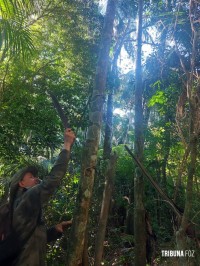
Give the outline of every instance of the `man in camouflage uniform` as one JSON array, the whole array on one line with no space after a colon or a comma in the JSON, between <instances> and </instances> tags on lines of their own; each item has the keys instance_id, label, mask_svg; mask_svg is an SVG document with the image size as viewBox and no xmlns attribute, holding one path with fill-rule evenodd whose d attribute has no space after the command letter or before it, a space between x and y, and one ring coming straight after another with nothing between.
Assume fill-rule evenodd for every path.
<instances>
[{"instance_id":1,"label":"man in camouflage uniform","mask_svg":"<svg viewBox=\"0 0 200 266\"><path fill-rule=\"evenodd\" d=\"M65 175L70 155L70 149L75 139L75 135L71 129L66 129L64 137L64 148L60 153L56 162L48 176L43 179L40 183L37 174L37 169L34 167L30 167L24 168L16 174L14 176L11 182L10 191L10 202L13 207L13 213L12 222L13 228L23 243L25 243L19 255L13 264L16 266L41 266L46 265L46 245L47 241L56 240L63 231L72 221L64 221L48 230L47 231L41 218L41 209L44 204L47 203L50 198L60 184L61 180Z\"/></svg>"}]
</instances>

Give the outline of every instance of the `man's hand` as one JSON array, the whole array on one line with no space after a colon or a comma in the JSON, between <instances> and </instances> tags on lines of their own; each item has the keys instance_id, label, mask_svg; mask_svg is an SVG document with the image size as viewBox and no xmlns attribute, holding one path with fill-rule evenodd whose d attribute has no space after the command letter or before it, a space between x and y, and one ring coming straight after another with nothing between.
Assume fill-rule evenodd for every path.
<instances>
[{"instance_id":1,"label":"man's hand","mask_svg":"<svg viewBox=\"0 0 200 266\"><path fill-rule=\"evenodd\" d=\"M69 151L70 151L71 147L75 140L75 135L73 131L72 132L71 128L67 128L64 133L64 148Z\"/></svg>"},{"instance_id":2,"label":"man's hand","mask_svg":"<svg viewBox=\"0 0 200 266\"><path fill-rule=\"evenodd\" d=\"M56 225L55 226L56 231L61 233L65 232L63 231L70 226L71 226L72 222L72 220L68 221L63 221L60 223Z\"/></svg>"}]
</instances>

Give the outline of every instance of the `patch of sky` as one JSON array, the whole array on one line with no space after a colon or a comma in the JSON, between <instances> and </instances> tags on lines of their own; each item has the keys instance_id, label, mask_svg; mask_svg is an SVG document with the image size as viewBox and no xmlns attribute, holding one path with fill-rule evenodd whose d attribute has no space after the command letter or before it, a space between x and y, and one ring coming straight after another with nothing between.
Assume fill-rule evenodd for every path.
<instances>
[{"instance_id":1,"label":"patch of sky","mask_svg":"<svg viewBox=\"0 0 200 266\"><path fill-rule=\"evenodd\" d=\"M100 0L99 3L99 10L102 15L105 15L107 3L107 0Z\"/></svg>"}]
</instances>

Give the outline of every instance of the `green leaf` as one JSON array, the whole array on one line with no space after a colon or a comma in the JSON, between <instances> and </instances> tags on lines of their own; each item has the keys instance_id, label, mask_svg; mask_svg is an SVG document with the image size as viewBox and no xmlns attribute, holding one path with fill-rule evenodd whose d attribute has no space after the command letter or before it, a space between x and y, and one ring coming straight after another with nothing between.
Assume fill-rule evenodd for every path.
<instances>
[{"instance_id":1,"label":"green leaf","mask_svg":"<svg viewBox=\"0 0 200 266\"><path fill-rule=\"evenodd\" d=\"M156 104L160 104L162 105L166 103L166 96L164 92L165 91L157 91L155 95L153 95L151 99L149 101L148 106L151 107L152 107Z\"/></svg>"}]
</instances>

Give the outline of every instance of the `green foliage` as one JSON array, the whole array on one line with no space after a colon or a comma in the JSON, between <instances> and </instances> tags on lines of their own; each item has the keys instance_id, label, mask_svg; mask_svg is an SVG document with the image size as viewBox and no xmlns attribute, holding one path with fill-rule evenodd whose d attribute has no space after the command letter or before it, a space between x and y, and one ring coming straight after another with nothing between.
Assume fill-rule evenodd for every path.
<instances>
[{"instance_id":1,"label":"green foliage","mask_svg":"<svg viewBox=\"0 0 200 266\"><path fill-rule=\"evenodd\" d=\"M103 17L98 10L98 1L67 1L49 0L35 1L22 0L12 1L0 0L0 156L0 196L7 195L9 179L18 169L28 163L35 163L40 169L42 177L49 169L62 144L63 138L63 127L47 92L52 91L58 99L72 127L77 133L77 141L73 148L73 161L70 166L69 173L57 193L46 209L45 216L49 226L63 219L70 219L73 212L79 179L81 160L80 146L84 143L86 130L88 125L88 108L92 91L103 21ZM181 54L186 70L190 73L191 40L192 34L189 18L188 2L166 1L144 1L144 33L143 40L154 45L147 59L143 54L143 83L144 87L143 104L145 121L144 126L145 140L143 162L146 169L169 196L173 198L180 167L186 149L179 135L176 122L176 108L179 97L185 85L186 76L180 64L179 58ZM127 209L131 207L128 202L133 185L135 164L121 143L126 143L134 149L134 96L135 76L134 71L121 74L118 68L118 76L115 80L110 74L108 78L108 89L114 87L114 107L125 113L114 115L113 143L115 152L119 155L114 183L113 204L106 237L108 244L105 248L105 265L114 261L121 265L132 261L134 257L134 248L126 249L127 241L131 246L134 237L124 234L125 226L122 214L126 216ZM168 205L161 198L149 182L145 180L145 206L150 215L153 228L160 242L169 242L174 234L171 221L172 213ZM137 7L137 1L124 1L120 0L115 25L111 57L122 41L126 50L133 59L135 51L135 31ZM101 204L104 180L104 166L100 150L96 176L93 203L91 208L90 231L90 251L94 249L94 240ZM64 265L64 260L68 231L65 238L48 247L48 265ZM199 219L199 157L197 163L195 178L193 220L198 223ZM183 167L182 180L177 205L184 208L187 174L187 160ZM181 120L182 132L187 142L189 138L187 130L189 121L184 118ZM195 56L195 72L198 77L199 44L197 44ZM195 27L199 37L197 9ZM172 44L175 40L180 51L179 55ZM185 105L187 115L191 111L190 106ZM194 85L198 88L198 79Z\"/></svg>"},{"instance_id":2,"label":"green foliage","mask_svg":"<svg viewBox=\"0 0 200 266\"><path fill-rule=\"evenodd\" d=\"M49 101L47 101L46 97L41 95L35 95L29 94L24 88L20 88L16 94L11 87L11 91L7 90L4 96L4 103L1 107L1 112L0 114L2 123L0 127L0 131L1 133L0 138L2 139L0 147L1 156L8 157L13 159L21 154L36 156L39 155L44 155L44 147L49 148L53 150L60 144L60 140L56 136L55 132L57 131L58 121ZM16 110L13 114L12 110ZM13 151L15 152L13 157ZM45 109L44 107L45 102Z\"/></svg>"},{"instance_id":3,"label":"green foliage","mask_svg":"<svg viewBox=\"0 0 200 266\"><path fill-rule=\"evenodd\" d=\"M0 107L1 111L0 115L1 119L0 134L1 141L0 150L1 157L9 158L13 157L13 150L15 150L14 158L23 154L31 156L46 155L53 152L61 143L61 132L62 126L53 107L50 99L46 93L47 89L53 91L57 97L65 111L71 126L77 128L85 128L84 122L87 117L87 103L88 94L91 89L91 78L93 74L93 65L96 61L92 57L91 50L97 40L93 38L94 44L91 44L93 29L89 22L92 18L87 15L97 16L94 9L94 13L91 12L87 6L84 10L89 12L82 13L82 9L75 10L78 4L71 4L67 3L63 4L55 2L51 3L56 9L56 16L47 18L37 22L33 25L33 29L38 33L39 41L34 40L34 44L37 49L37 54L26 64L20 60L10 63L6 61L1 70L3 76L5 75L3 92L2 97L3 101ZM71 20L67 16L83 21L83 17L87 17L86 23L76 24L77 30L74 32L74 25L70 26ZM98 23L97 19L94 23ZM90 31L87 30L90 26Z\"/></svg>"},{"instance_id":4,"label":"green foliage","mask_svg":"<svg viewBox=\"0 0 200 266\"><path fill-rule=\"evenodd\" d=\"M0 0L0 18L1 16L0 25L0 50L2 50L1 60L4 60L6 54L12 57L18 55L22 55L23 58L27 60L33 53L35 49L33 43L32 33L28 22L29 11L35 12L36 10L34 1L23 1L19 0L15 1L6 0Z\"/></svg>"},{"instance_id":5,"label":"green foliage","mask_svg":"<svg viewBox=\"0 0 200 266\"><path fill-rule=\"evenodd\" d=\"M8 190L8 184L12 175L20 168L25 165L35 163L41 170L40 178L44 176L51 167L54 159L63 143L63 127L47 91L52 91L57 97L69 121L70 125L77 133L77 141L73 148L72 159L74 152L76 159L69 166L68 180L64 180L62 185L46 209L45 217L49 225L57 223L61 220L71 219L74 207L80 172L80 145L84 140L84 130L87 126L88 106L88 101L92 91L92 84L98 50L98 44L103 20L98 11L98 6L91 1L87 3L80 1L53 1L32 1L16 1L17 6L10 5L11 11L7 6L0 22L1 37L5 36L1 41L1 50L0 54L2 62L0 69L0 175L0 193L7 196ZM49 247L48 252L48 262L52 265L62 265L67 237ZM39 6L39 10L35 10L35 5ZM22 60L28 57L27 61ZM9 4L9 0L4 3ZM21 59L18 55L22 55Z\"/></svg>"},{"instance_id":6,"label":"green foliage","mask_svg":"<svg viewBox=\"0 0 200 266\"><path fill-rule=\"evenodd\" d=\"M130 156L126 151L124 147L124 145L120 145L116 147L113 150L117 152L118 156L118 161L116 169L116 177L115 181L116 197L115 199L118 206L122 205L126 205L126 202L124 198L125 196L129 196L130 185L133 177L134 171L134 165L133 160Z\"/></svg>"},{"instance_id":7,"label":"green foliage","mask_svg":"<svg viewBox=\"0 0 200 266\"><path fill-rule=\"evenodd\" d=\"M156 103L161 104L161 105L166 103L167 102L166 99L165 95L163 91L156 91L156 94L153 96L152 97L149 102L148 106L151 107L155 105Z\"/></svg>"}]
</instances>

